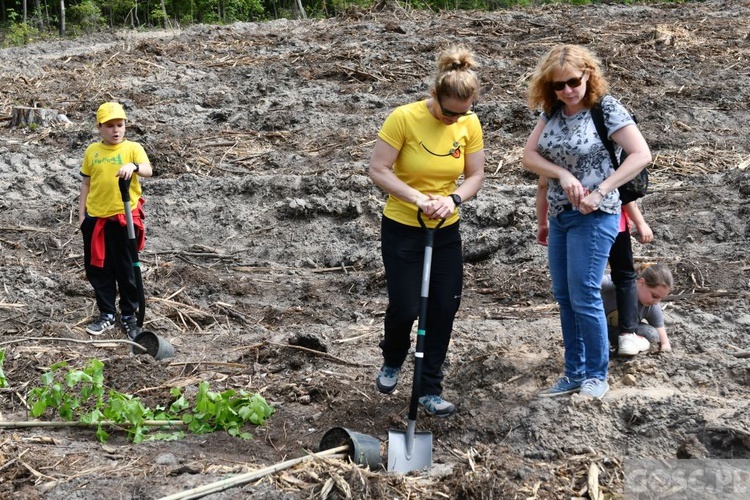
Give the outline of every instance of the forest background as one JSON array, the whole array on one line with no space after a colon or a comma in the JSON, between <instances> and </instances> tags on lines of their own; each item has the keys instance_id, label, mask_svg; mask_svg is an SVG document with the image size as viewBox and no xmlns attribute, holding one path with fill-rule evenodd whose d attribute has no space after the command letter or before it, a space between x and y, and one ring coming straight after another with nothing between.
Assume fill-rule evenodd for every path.
<instances>
[{"instance_id":1,"label":"forest background","mask_svg":"<svg viewBox=\"0 0 750 500\"><path fill-rule=\"evenodd\" d=\"M370 8L388 0L144 0L60 0L56 3L45 0L0 0L0 40L3 47L23 45L57 36L73 36L109 28L129 27L134 29L155 27L172 28L198 23L215 24L226 24L240 21L253 22L284 18L295 19L311 17L329 17L338 15L352 7ZM634 4L633 0L610 1L588 0L406 0L402 4L408 9L443 10L495 10L510 7L562 3L578 5L586 4L615 3ZM686 0L657 0L654 2L682 3Z\"/></svg>"}]
</instances>

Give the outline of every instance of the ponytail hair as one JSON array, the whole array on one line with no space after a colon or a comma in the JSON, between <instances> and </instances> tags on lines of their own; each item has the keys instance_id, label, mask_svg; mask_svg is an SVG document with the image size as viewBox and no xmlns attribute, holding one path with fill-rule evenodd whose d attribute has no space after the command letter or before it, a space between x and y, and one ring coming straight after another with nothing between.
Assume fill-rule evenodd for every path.
<instances>
[{"instance_id":1,"label":"ponytail hair","mask_svg":"<svg viewBox=\"0 0 750 500\"><path fill-rule=\"evenodd\" d=\"M643 268L638 278L643 278L646 285L651 288L660 286L664 286L671 290L674 286L672 273L669 268L664 264L657 264L659 263L649 265Z\"/></svg>"},{"instance_id":2,"label":"ponytail hair","mask_svg":"<svg viewBox=\"0 0 750 500\"><path fill-rule=\"evenodd\" d=\"M453 98L459 100L475 99L479 92L479 80L474 70L478 65L472 52L466 47L460 45L447 48L440 53L437 63L437 73L434 80L433 89L437 97Z\"/></svg>"}]
</instances>

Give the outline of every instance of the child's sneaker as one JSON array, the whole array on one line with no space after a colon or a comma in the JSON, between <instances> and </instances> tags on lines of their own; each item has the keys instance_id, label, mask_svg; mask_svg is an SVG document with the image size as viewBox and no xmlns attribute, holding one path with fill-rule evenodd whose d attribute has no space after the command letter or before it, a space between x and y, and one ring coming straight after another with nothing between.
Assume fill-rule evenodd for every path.
<instances>
[{"instance_id":1,"label":"child's sneaker","mask_svg":"<svg viewBox=\"0 0 750 500\"><path fill-rule=\"evenodd\" d=\"M579 391L585 379L572 379L566 376L563 376L558 379L550 388L543 391L538 394L539 397L553 397L566 395L577 392Z\"/></svg>"},{"instance_id":2,"label":"child's sneaker","mask_svg":"<svg viewBox=\"0 0 750 500\"><path fill-rule=\"evenodd\" d=\"M634 333L621 335L620 334L619 339L618 355L625 356L634 356L642 352L648 351L650 348L650 343L648 339Z\"/></svg>"},{"instance_id":3,"label":"child's sneaker","mask_svg":"<svg viewBox=\"0 0 750 500\"><path fill-rule=\"evenodd\" d=\"M427 395L419 398L419 404L423 406L426 413L433 416L442 417L447 417L453 415L456 411L456 406L436 395Z\"/></svg>"},{"instance_id":4,"label":"child's sneaker","mask_svg":"<svg viewBox=\"0 0 750 500\"><path fill-rule=\"evenodd\" d=\"M102 313L99 318L90 324L86 328L86 332L92 335L98 336L111 329L115 326L115 319L114 315L110 314Z\"/></svg>"},{"instance_id":5,"label":"child's sneaker","mask_svg":"<svg viewBox=\"0 0 750 500\"><path fill-rule=\"evenodd\" d=\"M386 394L389 394L395 390L399 377L400 367L393 367L383 364L376 378L376 386L379 392Z\"/></svg>"},{"instance_id":6,"label":"child's sneaker","mask_svg":"<svg viewBox=\"0 0 750 500\"><path fill-rule=\"evenodd\" d=\"M137 320L135 315L128 316L123 316L121 319L121 326L124 331L130 340L134 340L140 332L140 330L137 325Z\"/></svg>"}]
</instances>

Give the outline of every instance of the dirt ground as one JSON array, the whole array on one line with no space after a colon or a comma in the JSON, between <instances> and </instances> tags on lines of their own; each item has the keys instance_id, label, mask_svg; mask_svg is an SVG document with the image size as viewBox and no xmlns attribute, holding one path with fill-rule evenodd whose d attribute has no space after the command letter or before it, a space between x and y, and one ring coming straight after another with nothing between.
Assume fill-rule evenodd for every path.
<instances>
[{"instance_id":1,"label":"dirt ground","mask_svg":"<svg viewBox=\"0 0 750 500\"><path fill-rule=\"evenodd\" d=\"M0 279L0 347L7 349L4 370L10 387L0 391L0 412L4 421L27 421L26 396L48 366L62 360L81 368L90 357L104 360L107 386L136 395L152 408L170 403L169 387L193 389L204 379L215 389L238 388L262 394L276 411L266 426L250 428L256 438L245 442L221 432L166 442L131 443L118 431L102 446L89 428L5 429L0 436L0 497L26 499L158 498L315 452L325 431L340 426L378 438L385 454L389 429L405 429L411 378L408 372L396 393L385 397L374 390L386 293L379 249L379 220L385 197L367 178L366 165L379 127L391 108L426 96L437 51L451 41L472 46L481 61L482 96L476 107L485 131L487 181L478 198L461 207L466 266L465 292L446 366L445 396L460 408L452 419L418 418L417 429L433 433L433 468L406 475L364 470L339 459L323 459L272 474L209 498L588 498L592 463L604 498L623 496L624 462L632 458L750 458L750 265L746 254L750 230L750 138L748 134L750 11L747 1L640 6L605 5L430 14L408 11L393 4L328 20L285 21L143 33L124 31L0 51ZM535 244L534 178L520 166L521 148L536 119L524 102L527 78L542 53L560 41L587 45L602 57L614 94L635 111L652 152L651 191L640 203L656 239L646 247L634 242L637 260L669 263L677 284L663 305L674 352L610 360L610 393L602 401L536 398L562 371L562 341L543 248ZM131 355L127 344L92 345L52 339L90 339L83 329L96 313L92 292L83 272L81 238L76 226L80 163L85 147L97 139L93 112L105 99L123 102L130 118L128 137L144 144L157 174L144 182L149 242L141 256L147 297L146 326L174 344L176 357L163 360ZM8 127L13 106L54 108L73 122L21 129ZM112 330L105 338L123 339L125 334Z\"/></svg>"}]
</instances>

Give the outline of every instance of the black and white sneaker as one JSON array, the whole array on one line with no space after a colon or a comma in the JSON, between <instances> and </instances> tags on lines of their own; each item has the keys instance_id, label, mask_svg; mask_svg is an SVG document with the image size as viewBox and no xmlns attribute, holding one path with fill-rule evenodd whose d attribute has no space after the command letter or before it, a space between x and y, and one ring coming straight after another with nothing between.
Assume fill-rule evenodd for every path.
<instances>
[{"instance_id":1,"label":"black and white sneaker","mask_svg":"<svg viewBox=\"0 0 750 500\"><path fill-rule=\"evenodd\" d=\"M140 332L140 329L137 325L137 320L135 314L130 316L123 316L121 319L121 326L124 331L130 340L134 340Z\"/></svg>"},{"instance_id":2,"label":"black and white sneaker","mask_svg":"<svg viewBox=\"0 0 750 500\"><path fill-rule=\"evenodd\" d=\"M100 335L107 331L112 329L115 325L115 316L111 314L101 313L99 318L90 324L86 328L86 332L92 335Z\"/></svg>"}]
</instances>

